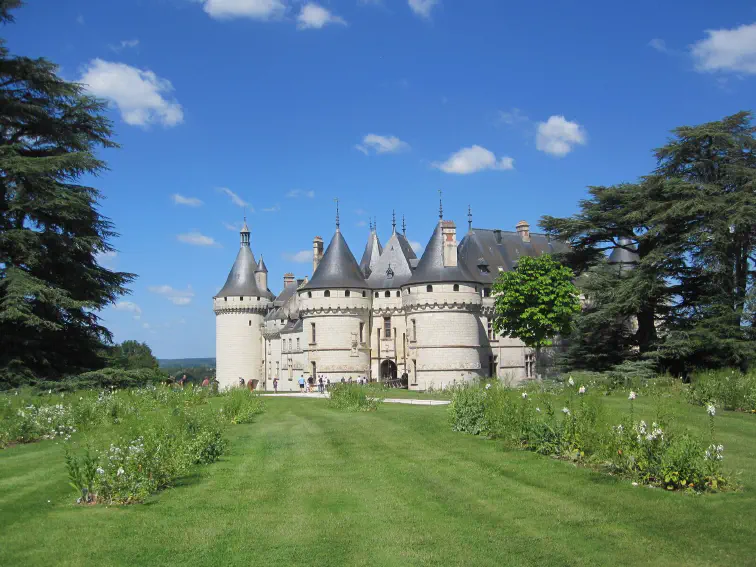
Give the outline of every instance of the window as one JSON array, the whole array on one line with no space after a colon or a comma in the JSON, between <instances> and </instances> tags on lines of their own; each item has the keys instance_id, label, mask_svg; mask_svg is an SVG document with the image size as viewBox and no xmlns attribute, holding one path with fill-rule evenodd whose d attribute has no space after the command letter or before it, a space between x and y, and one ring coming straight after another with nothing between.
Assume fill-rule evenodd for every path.
<instances>
[{"instance_id":1,"label":"window","mask_svg":"<svg viewBox=\"0 0 756 567\"><path fill-rule=\"evenodd\" d=\"M390 291L386 291L385 293L385 297L388 298L390 297Z\"/></svg>"},{"instance_id":2,"label":"window","mask_svg":"<svg viewBox=\"0 0 756 567\"><path fill-rule=\"evenodd\" d=\"M290 337L288 340L288 345L290 352L292 349L292 340Z\"/></svg>"},{"instance_id":3,"label":"window","mask_svg":"<svg viewBox=\"0 0 756 567\"><path fill-rule=\"evenodd\" d=\"M432 292L433 290L433 286L431 285L427 285L426 287L426 291L428 292Z\"/></svg>"},{"instance_id":4,"label":"window","mask_svg":"<svg viewBox=\"0 0 756 567\"><path fill-rule=\"evenodd\" d=\"M364 323L360 322L359 327L359 342L362 343L364 342Z\"/></svg>"},{"instance_id":5,"label":"window","mask_svg":"<svg viewBox=\"0 0 756 567\"><path fill-rule=\"evenodd\" d=\"M260 301L261 298L259 296L255 298L257 299L255 300Z\"/></svg>"},{"instance_id":6,"label":"window","mask_svg":"<svg viewBox=\"0 0 756 567\"><path fill-rule=\"evenodd\" d=\"M366 292L364 291L362 291L362 296L363 298L366 297Z\"/></svg>"},{"instance_id":7,"label":"window","mask_svg":"<svg viewBox=\"0 0 756 567\"><path fill-rule=\"evenodd\" d=\"M300 338L297 338L296 341L296 346L297 350L300 350Z\"/></svg>"},{"instance_id":8,"label":"window","mask_svg":"<svg viewBox=\"0 0 756 567\"><path fill-rule=\"evenodd\" d=\"M252 323L251 319L250 321L249 319L249 325L251 328Z\"/></svg>"},{"instance_id":9,"label":"window","mask_svg":"<svg viewBox=\"0 0 756 567\"><path fill-rule=\"evenodd\" d=\"M453 287L453 291L458 292L459 290L459 284L454 284Z\"/></svg>"},{"instance_id":10,"label":"window","mask_svg":"<svg viewBox=\"0 0 756 567\"><path fill-rule=\"evenodd\" d=\"M527 378L535 378L535 353L529 353L525 355L525 374Z\"/></svg>"},{"instance_id":11,"label":"window","mask_svg":"<svg viewBox=\"0 0 756 567\"><path fill-rule=\"evenodd\" d=\"M324 295L324 297L330 297L330 290L325 290Z\"/></svg>"},{"instance_id":12,"label":"window","mask_svg":"<svg viewBox=\"0 0 756 567\"><path fill-rule=\"evenodd\" d=\"M377 292L376 291L374 297L377 298L379 297L379 293Z\"/></svg>"},{"instance_id":13,"label":"window","mask_svg":"<svg viewBox=\"0 0 756 567\"><path fill-rule=\"evenodd\" d=\"M414 319L412 319L412 340L415 341L417 340L417 335L416 320Z\"/></svg>"},{"instance_id":14,"label":"window","mask_svg":"<svg viewBox=\"0 0 756 567\"><path fill-rule=\"evenodd\" d=\"M389 317L384 317L384 334L386 339L390 339L391 337L391 318Z\"/></svg>"},{"instance_id":15,"label":"window","mask_svg":"<svg viewBox=\"0 0 756 567\"><path fill-rule=\"evenodd\" d=\"M316 325L315 323L311 323L311 344L315 344L316 342Z\"/></svg>"},{"instance_id":16,"label":"window","mask_svg":"<svg viewBox=\"0 0 756 567\"><path fill-rule=\"evenodd\" d=\"M226 297L224 297L224 301L226 301L227 303L228 298Z\"/></svg>"},{"instance_id":17,"label":"window","mask_svg":"<svg viewBox=\"0 0 756 567\"><path fill-rule=\"evenodd\" d=\"M281 339L281 346L282 352L284 352L286 351L285 344L285 339Z\"/></svg>"},{"instance_id":18,"label":"window","mask_svg":"<svg viewBox=\"0 0 756 567\"><path fill-rule=\"evenodd\" d=\"M483 297L490 297L491 293L491 289L489 288L483 288Z\"/></svg>"},{"instance_id":19,"label":"window","mask_svg":"<svg viewBox=\"0 0 756 567\"><path fill-rule=\"evenodd\" d=\"M308 291L307 294L308 298L312 298L312 293Z\"/></svg>"},{"instance_id":20,"label":"window","mask_svg":"<svg viewBox=\"0 0 756 567\"><path fill-rule=\"evenodd\" d=\"M487 321L487 330L488 338L489 340L493 340L494 336L493 334L492 321L493 320L489 319Z\"/></svg>"},{"instance_id":21,"label":"window","mask_svg":"<svg viewBox=\"0 0 756 567\"><path fill-rule=\"evenodd\" d=\"M345 293L345 297L350 297L350 290L346 290Z\"/></svg>"},{"instance_id":22,"label":"window","mask_svg":"<svg viewBox=\"0 0 756 567\"><path fill-rule=\"evenodd\" d=\"M401 295L400 291L397 291L396 293L396 297L401 297Z\"/></svg>"},{"instance_id":23,"label":"window","mask_svg":"<svg viewBox=\"0 0 756 567\"><path fill-rule=\"evenodd\" d=\"M239 300L240 298L240 301L243 301L243 296L240 296Z\"/></svg>"}]
</instances>

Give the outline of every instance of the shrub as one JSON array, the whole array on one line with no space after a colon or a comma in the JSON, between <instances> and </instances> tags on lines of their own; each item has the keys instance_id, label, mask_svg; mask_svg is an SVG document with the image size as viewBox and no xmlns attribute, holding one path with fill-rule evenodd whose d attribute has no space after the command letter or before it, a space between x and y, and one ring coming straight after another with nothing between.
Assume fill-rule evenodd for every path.
<instances>
[{"instance_id":1,"label":"shrub","mask_svg":"<svg viewBox=\"0 0 756 567\"><path fill-rule=\"evenodd\" d=\"M383 400L383 392L381 388L370 385L364 385L344 383L337 383L332 385L329 391L329 404L338 409L349 411L375 411Z\"/></svg>"},{"instance_id":2,"label":"shrub","mask_svg":"<svg viewBox=\"0 0 756 567\"><path fill-rule=\"evenodd\" d=\"M743 373L730 369L724 369L697 373L692 376L691 383L688 393L689 402L699 405L704 405L712 403L725 409L735 410L756 411L756 372Z\"/></svg>"},{"instance_id":3,"label":"shrub","mask_svg":"<svg viewBox=\"0 0 756 567\"><path fill-rule=\"evenodd\" d=\"M245 388L231 388L222 394L223 400L222 412L224 416L229 422L234 424L251 423L255 417L264 411L264 405L263 398L256 392L251 391Z\"/></svg>"},{"instance_id":4,"label":"shrub","mask_svg":"<svg viewBox=\"0 0 756 567\"><path fill-rule=\"evenodd\" d=\"M486 421L485 402L488 391L478 386L466 385L455 389L449 406L448 415L453 431L457 431L475 435L488 433L488 425Z\"/></svg>"},{"instance_id":5,"label":"shrub","mask_svg":"<svg viewBox=\"0 0 756 567\"><path fill-rule=\"evenodd\" d=\"M122 389L141 387L151 383L158 384L168 379L168 375L158 369L148 368L142 368L129 370L120 368L104 368L104 369L92 371L69 377L61 382L41 383L39 388L44 389L50 388L55 391L68 391L109 388Z\"/></svg>"}]
</instances>

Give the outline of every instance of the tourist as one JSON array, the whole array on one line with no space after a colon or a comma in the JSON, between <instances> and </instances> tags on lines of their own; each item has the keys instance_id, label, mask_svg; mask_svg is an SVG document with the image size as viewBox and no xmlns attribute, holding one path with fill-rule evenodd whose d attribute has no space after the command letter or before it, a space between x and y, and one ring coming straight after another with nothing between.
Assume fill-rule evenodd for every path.
<instances>
[{"instance_id":1,"label":"tourist","mask_svg":"<svg viewBox=\"0 0 756 567\"><path fill-rule=\"evenodd\" d=\"M239 377L239 387L241 387L243 388L245 384L245 380L241 377Z\"/></svg>"},{"instance_id":2,"label":"tourist","mask_svg":"<svg viewBox=\"0 0 756 567\"><path fill-rule=\"evenodd\" d=\"M305 381L303 376L300 376L298 383L299 383L300 391L300 392L304 392Z\"/></svg>"},{"instance_id":3,"label":"tourist","mask_svg":"<svg viewBox=\"0 0 756 567\"><path fill-rule=\"evenodd\" d=\"M320 394L324 393L324 385L322 375L321 375L318 380L318 390Z\"/></svg>"},{"instance_id":4,"label":"tourist","mask_svg":"<svg viewBox=\"0 0 756 567\"><path fill-rule=\"evenodd\" d=\"M277 393L278 383L278 378L276 377L274 377L273 381L274 393Z\"/></svg>"},{"instance_id":5,"label":"tourist","mask_svg":"<svg viewBox=\"0 0 756 567\"><path fill-rule=\"evenodd\" d=\"M313 376L309 376L307 380L307 384L308 386L307 391L308 393L312 392L312 388L314 383L314 379Z\"/></svg>"},{"instance_id":6,"label":"tourist","mask_svg":"<svg viewBox=\"0 0 756 567\"><path fill-rule=\"evenodd\" d=\"M204 388L208 387L210 383L209 379L210 378L206 376L201 384L203 388Z\"/></svg>"},{"instance_id":7,"label":"tourist","mask_svg":"<svg viewBox=\"0 0 756 567\"><path fill-rule=\"evenodd\" d=\"M330 391L330 378L326 378L326 382L325 387L326 387L326 391Z\"/></svg>"}]
</instances>

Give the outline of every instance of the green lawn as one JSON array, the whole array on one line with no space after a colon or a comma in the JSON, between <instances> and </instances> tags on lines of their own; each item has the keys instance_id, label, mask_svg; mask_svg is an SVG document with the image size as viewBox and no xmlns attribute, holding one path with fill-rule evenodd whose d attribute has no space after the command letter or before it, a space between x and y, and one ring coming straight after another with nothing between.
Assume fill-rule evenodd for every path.
<instances>
[{"instance_id":1,"label":"green lawn","mask_svg":"<svg viewBox=\"0 0 756 567\"><path fill-rule=\"evenodd\" d=\"M63 467L62 446L50 441L0 450L0 566L89 565L265 565L351 566L356 565L741 565L756 564L756 416L728 413L717 417L718 435L726 447L727 465L740 470L741 492L699 496L631 486L629 482L527 452L503 450L499 443L448 431L444 407L384 405L375 413L351 414L332 411L324 400L266 398L268 410L255 424L230 428L231 448L224 458L142 505L109 508L76 506ZM683 423L703 430L707 427L704 409L680 404ZM624 408L626 404L617 396L608 405ZM638 400L635 416L643 416L644 404Z\"/></svg>"}]
</instances>

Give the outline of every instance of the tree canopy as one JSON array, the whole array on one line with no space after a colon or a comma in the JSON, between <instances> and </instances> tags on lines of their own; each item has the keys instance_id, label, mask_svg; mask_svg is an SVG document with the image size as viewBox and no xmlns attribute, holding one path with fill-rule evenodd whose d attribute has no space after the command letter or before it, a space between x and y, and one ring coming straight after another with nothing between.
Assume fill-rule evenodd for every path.
<instances>
[{"instance_id":1,"label":"tree canopy","mask_svg":"<svg viewBox=\"0 0 756 567\"><path fill-rule=\"evenodd\" d=\"M756 140L751 113L742 112L715 122L677 128L668 143L655 151L658 167L636 183L604 187L591 187L577 214L569 218L542 217L541 226L553 237L568 241L572 248L563 258L576 272L590 277L606 259L606 252L622 248L637 254L637 262L631 271L613 272L612 293L602 293L593 285L593 311L583 315L608 322L633 318L634 329L626 352L636 352L675 372L684 372L692 368L747 364L754 351L753 308L756 242Z\"/></svg>"},{"instance_id":2,"label":"tree canopy","mask_svg":"<svg viewBox=\"0 0 756 567\"><path fill-rule=\"evenodd\" d=\"M534 348L551 345L554 336L568 334L571 330L572 316L581 309L577 289L572 282L573 274L572 270L558 263L548 253L537 257L522 256L513 270L500 273L493 285L495 308L493 327L497 333L520 339L528 346Z\"/></svg>"},{"instance_id":3,"label":"tree canopy","mask_svg":"<svg viewBox=\"0 0 756 567\"><path fill-rule=\"evenodd\" d=\"M158 361L147 344L132 340L127 340L120 344L115 345L110 351L108 366L130 370L144 368L157 369L159 365Z\"/></svg>"},{"instance_id":4,"label":"tree canopy","mask_svg":"<svg viewBox=\"0 0 756 567\"><path fill-rule=\"evenodd\" d=\"M98 263L98 254L114 250L110 242L116 234L112 223L97 211L101 193L87 184L107 167L94 153L99 148L113 148L111 124L104 116L105 104L87 94L80 85L60 79L54 64L47 60L10 55L4 41L0 39L0 380L12 385L39 377L50 379L69 373L102 367L104 346L111 342L111 334L101 323L97 312L126 292L133 275L109 270ZM21 4L16 0L0 0L0 22L7 25L12 19L11 10Z\"/></svg>"}]
</instances>

